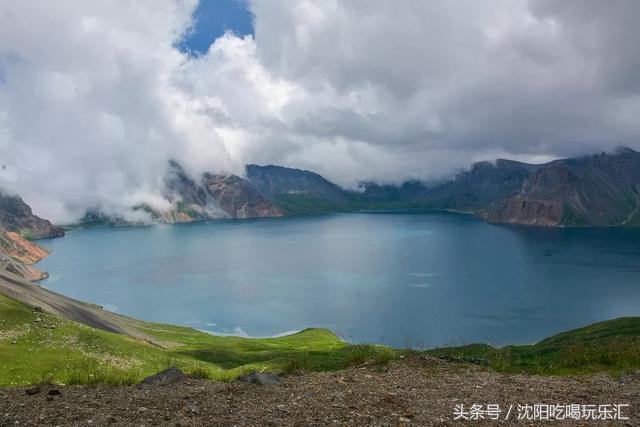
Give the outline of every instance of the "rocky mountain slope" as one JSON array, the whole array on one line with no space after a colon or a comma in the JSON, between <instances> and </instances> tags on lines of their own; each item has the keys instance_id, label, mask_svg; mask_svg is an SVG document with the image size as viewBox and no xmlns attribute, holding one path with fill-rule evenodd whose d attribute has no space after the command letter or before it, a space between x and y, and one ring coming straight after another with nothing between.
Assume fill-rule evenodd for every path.
<instances>
[{"instance_id":1,"label":"rocky mountain slope","mask_svg":"<svg viewBox=\"0 0 640 427\"><path fill-rule=\"evenodd\" d=\"M629 149L619 149L616 153L595 155L581 158L561 160L542 165L532 172L525 180L518 194L489 206L483 216L491 222L552 226L640 226L640 153Z\"/></svg>"},{"instance_id":2,"label":"rocky mountain slope","mask_svg":"<svg viewBox=\"0 0 640 427\"><path fill-rule=\"evenodd\" d=\"M271 202L256 189L251 183L244 179L234 175L219 175L205 174L203 178L203 184L207 191L218 203L227 215L231 218L252 218L275 217L282 216L283 212L280 208Z\"/></svg>"},{"instance_id":3,"label":"rocky mountain slope","mask_svg":"<svg viewBox=\"0 0 640 427\"><path fill-rule=\"evenodd\" d=\"M366 183L364 193L358 196L361 203L384 207L387 205L399 207L418 207L434 209L447 209L474 212L497 200L506 199L515 195L519 192L526 178L531 172L536 170L538 166L509 160L499 159L494 162L483 161L475 164L467 171L461 172L452 179L444 182L428 184L417 181L407 181L399 186L379 185L372 183Z\"/></svg>"},{"instance_id":4,"label":"rocky mountain slope","mask_svg":"<svg viewBox=\"0 0 640 427\"><path fill-rule=\"evenodd\" d=\"M174 207L166 211L155 210L148 206L137 206L132 209L144 209L156 221L169 223L199 221L221 218L256 218L311 213L404 208L443 209L472 213L490 222L542 226L640 226L640 153L625 147L613 153L559 160L537 165L502 159L491 162L479 162L447 181L426 183L414 180L397 185L388 185L364 182L360 192L343 189L314 172L272 165L266 166L250 165L246 166L246 177L208 173L196 178L189 176L177 162L170 162L165 181L165 197ZM117 220L102 218L99 213L93 213L88 223L96 222L117 223Z\"/></svg>"},{"instance_id":5,"label":"rocky mountain slope","mask_svg":"<svg viewBox=\"0 0 640 427\"><path fill-rule=\"evenodd\" d=\"M171 161L169 165L169 171L165 177L166 197L173 204L174 208L168 212L153 212L154 216L165 222L186 222L225 218L254 218L283 216L282 210L267 199L248 181L235 175L227 175L205 174L197 181L190 177L177 162Z\"/></svg>"},{"instance_id":6,"label":"rocky mountain slope","mask_svg":"<svg viewBox=\"0 0 640 427\"><path fill-rule=\"evenodd\" d=\"M49 221L34 215L30 207L18 196L7 194L0 191L0 224L8 231L17 232L29 240L34 239L60 237L64 235L63 229L53 225Z\"/></svg>"},{"instance_id":7,"label":"rocky mountain slope","mask_svg":"<svg viewBox=\"0 0 640 427\"><path fill-rule=\"evenodd\" d=\"M412 208L445 209L474 213L490 222L543 226L640 226L640 153L627 148L622 148L613 153L559 160L544 164L536 165L502 159L492 162L479 162L449 181L429 184L416 181L408 181L398 186L364 183L364 192L350 192L339 188L318 175L310 172L271 166L264 167L250 166L247 170L248 179L263 193L286 212L295 213L303 212L302 206L308 211L326 211L389 208Z\"/></svg>"},{"instance_id":8,"label":"rocky mountain slope","mask_svg":"<svg viewBox=\"0 0 640 427\"><path fill-rule=\"evenodd\" d=\"M49 276L46 273L39 270L32 265L48 255L47 251L38 245L25 239L15 232L9 232L0 226L0 271L6 271L28 281L37 281L42 280Z\"/></svg>"},{"instance_id":9,"label":"rocky mountain slope","mask_svg":"<svg viewBox=\"0 0 640 427\"><path fill-rule=\"evenodd\" d=\"M299 193L303 193L331 200L345 200L349 199L349 194L343 189L327 180L320 175L316 173L304 170L272 165L262 166L252 164L246 166L246 177L255 187L259 192L268 197L272 197L288 193L292 194Z\"/></svg>"},{"instance_id":10,"label":"rocky mountain slope","mask_svg":"<svg viewBox=\"0 0 640 427\"><path fill-rule=\"evenodd\" d=\"M246 169L246 178L259 192L279 206L284 212L292 214L319 211L338 211L349 210L355 207L356 199L355 194L345 190L316 173L304 170L271 165L266 166L248 165Z\"/></svg>"},{"instance_id":11,"label":"rocky mountain slope","mask_svg":"<svg viewBox=\"0 0 640 427\"><path fill-rule=\"evenodd\" d=\"M431 188L423 194L422 198L429 206L468 211L475 211L482 208L495 201L512 197L518 193L527 177L538 168L538 166L499 158L496 162L481 162L474 164L468 172L461 173L453 181Z\"/></svg>"},{"instance_id":12,"label":"rocky mountain slope","mask_svg":"<svg viewBox=\"0 0 640 427\"><path fill-rule=\"evenodd\" d=\"M49 221L34 215L30 207L19 197L0 193L0 272L6 272L28 281L37 281L46 278L47 274L33 267L34 264L49 254L45 249L26 239L59 237L64 235L63 229L52 225Z\"/></svg>"}]
</instances>

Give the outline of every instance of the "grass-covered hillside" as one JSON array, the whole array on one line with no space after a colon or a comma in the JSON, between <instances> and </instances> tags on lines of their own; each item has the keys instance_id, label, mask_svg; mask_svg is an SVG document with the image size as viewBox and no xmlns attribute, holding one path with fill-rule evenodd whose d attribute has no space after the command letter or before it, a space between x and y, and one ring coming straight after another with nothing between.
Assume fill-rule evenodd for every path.
<instances>
[{"instance_id":1,"label":"grass-covered hillside","mask_svg":"<svg viewBox=\"0 0 640 427\"><path fill-rule=\"evenodd\" d=\"M132 384L151 374L170 366L177 366L192 376L227 381L250 369L274 372L288 372L301 369L320 371L339 369L369 360L380 363L414 352L373 345L349 345L328 330L308 329L296 334L276 338L254 339L215 336L189 328L132 320L130 325L150 340L104 331L52 314L42 312L0 294L0 386L7 386L49 382L68 384L106 383L116 385ZM482 344L427 350L426 354L456 362L480 364L502 372L561 375L587 374L597 372L618 374L640 369L640 318L619 318L553 336L533 345L496 348Z\"/></svg>"},{"instance_id":2,"label":"grass-covered hillside","mask_svg":"<svg viewBox=\"0 0 640 427\"><path fill-rule=\"evenodd\" d=\"M146 335L154 338L154 343L97 329L47 313L40 312L12 299L0 295L0 386L5 386L49 382L68 384L107 383L116 385L137 383L145 376L170 366L177 366L193 376L227 381L248 370L265 370L273 372L284 372L297 369L334 370L371 357L387 358L393 356L390 350L380 346L349 346L328 330L320 329L308 329L296 334L278 338L254 339L215 336L189 328L136 321L135 326Z\"/></svg>"},{"instance_id":3,"label":"grass-covered hillside","mask_svg":"<svg viewBox=\"0 0 640 427\"><path fill-rule=\"evenodd\" d=\"M640 317L628 317L598 323L582 328L558 334L533 345L511 346L496 348L482 344L474 344L465 346L434 349L427 352L432 355L450 360L471 362L486 365L499 371L508 372L526 372L532 374L570 375L602 372L617 374L640 369Z\"/></svg>"}]
</instances>

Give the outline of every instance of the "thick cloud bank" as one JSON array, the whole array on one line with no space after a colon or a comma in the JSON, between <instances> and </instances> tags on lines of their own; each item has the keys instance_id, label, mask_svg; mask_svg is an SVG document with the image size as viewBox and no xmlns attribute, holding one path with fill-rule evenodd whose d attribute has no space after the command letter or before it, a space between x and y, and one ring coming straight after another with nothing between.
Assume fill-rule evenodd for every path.
<instances>
[{"instance_id":1,"label":"thick cloud bank","mask_svg":"<svg viewBox=\"0 0 640 427\"><path fill-rule=\"evenodd\" d=\"M609 149L618 145L639 146L640 115L640 2L633 0L522 0L397 2L389 0L252 0L249 6L255 17L255 38L228 34L216 40L207 53L197 57L186 56L175 47L192 26L196 1L174 0L119 1L97 0L88 2L27 0L0 3L0 185L22 195L38 213L58 221L69 221L91 206L114 212L143 201L162 208L161 179L168 159L177 159L194 173L205 171L242 173L244 163L273 163L313 169L347 186L361 179L393 180L440 177L479 159L506 156L528 160L539 160Z\"/></svg>"}]
</instances>

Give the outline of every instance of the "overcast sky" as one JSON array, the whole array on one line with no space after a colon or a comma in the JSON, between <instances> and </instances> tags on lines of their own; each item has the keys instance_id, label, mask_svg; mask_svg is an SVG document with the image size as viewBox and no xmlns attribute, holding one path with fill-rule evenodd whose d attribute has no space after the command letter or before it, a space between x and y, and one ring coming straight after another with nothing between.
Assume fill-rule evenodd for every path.
<instances>
[{"instance_id":1,"label":"overcast sky","mask_svg":"<svg viewBox=\"0 0 640 427\"><path fill-rule=\"evenodd\" d=\"M225 7L200 6L191 0L68 0L0 1L0 186L22 195L40 215L64 223L92 206L114 211L143 201L161 207L161 180L168 159L178 159L194 174L204 171L242 173L245 163L272 163L315 170L345 186L364 179L384 181L445 176L478 160L505 157L536 161L608 150L619 145L640 148L640 1L631 0L443 0L439 1L351 0L253 0L246 4L228 0Z\"/></svg>"}]
</instances>

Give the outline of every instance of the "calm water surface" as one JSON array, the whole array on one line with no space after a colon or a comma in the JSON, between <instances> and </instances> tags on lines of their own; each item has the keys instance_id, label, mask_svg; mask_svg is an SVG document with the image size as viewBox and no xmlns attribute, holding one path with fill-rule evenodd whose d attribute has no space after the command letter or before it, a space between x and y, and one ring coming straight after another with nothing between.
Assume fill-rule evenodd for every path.
<instances>
[{"instance_id":1,"label":"calm water surface","mask_svg":"<svg viewBox=\"0 0 640 427\"><path fill-rule=\"evenodd\" d=\"M72 231L64 238L41 242L54 253L38 265L52 276L41 285L71 297L96 303L116 312L148 320L186 325L217 333L253 336L270 336L313 326L326 327L353 342L373 342L414 347L483 342L499 345L510 343L531 343L553 333L620 316L640 315L640 230L577 229L551 230L488 225L468 216L441 213L417 214L367 214L363 213L260 220L224 221L202 224L132 228L107 228Z\"/></svg>"}]
</instances>

